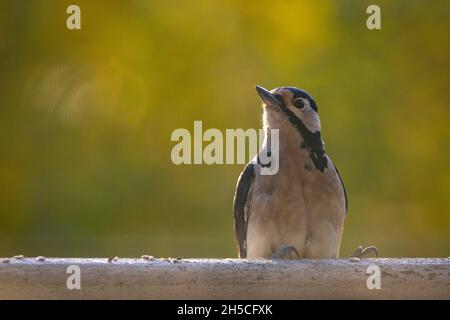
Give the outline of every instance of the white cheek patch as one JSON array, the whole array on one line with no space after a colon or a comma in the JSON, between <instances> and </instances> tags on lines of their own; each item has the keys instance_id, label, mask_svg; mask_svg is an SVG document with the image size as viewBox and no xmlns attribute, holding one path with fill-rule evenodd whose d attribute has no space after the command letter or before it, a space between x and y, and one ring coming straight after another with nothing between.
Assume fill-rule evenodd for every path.
<instances>
[{"instance_id":1,"label":"white cheek patch","mask_svg":"<svg viewBox=\"0 0 450 320\"><path fill-rule=\"evenodd\" d=\"M293 104L288 104L288 108L299 118L300 118L309 131L314 132L320 132L321 130L321 125L319 117L317 113L314 109L312 109L308 101L304 100L305 105L303 109L299 109L292 105Z\"/></svg>"}]
</instances>

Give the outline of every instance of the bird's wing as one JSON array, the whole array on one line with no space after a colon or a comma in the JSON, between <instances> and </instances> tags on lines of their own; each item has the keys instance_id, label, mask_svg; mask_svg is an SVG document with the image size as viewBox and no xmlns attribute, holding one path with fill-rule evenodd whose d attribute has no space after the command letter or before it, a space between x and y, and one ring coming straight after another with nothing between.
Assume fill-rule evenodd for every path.
<instances>
[{"instance_id":1,"label":"bird's wing","mask_svg":"<svg viewBox=\"0 0 450 320\"><path fill-rule=\"evenodd\" d=\"M233 202L234 210L234 222L235 236L237 241L239 252L239 258L246 258L247 243L246 245L247 229L249 211L249 207L251 191L252 186L255 175L255 166L253 163L249 163L239 177L238 180Z\"/></svg>"},{"instance_id":2,"label":"bird's wing","mask_svg":"<svg viewBox=\"0 0 450 320\"><path fill-rule=\"evenodd\" d=\"M346 190L344 184L337 168L334 164L333 162L333 166L341 183L343 189L345 200L345 210L346 214L348 210L348 202Z\"/></svg>"}]
</instances>

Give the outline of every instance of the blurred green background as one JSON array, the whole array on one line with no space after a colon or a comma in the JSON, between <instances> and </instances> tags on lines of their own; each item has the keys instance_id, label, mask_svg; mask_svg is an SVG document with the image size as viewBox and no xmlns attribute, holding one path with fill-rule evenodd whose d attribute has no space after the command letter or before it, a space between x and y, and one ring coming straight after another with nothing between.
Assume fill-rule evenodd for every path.
<instances>
[{"instance_id":1,"label":"blurred green background","mask_svg":"<svg viewBox=\"0 0 450 320\"><path fill-rule=\"evenodd\" d=\"M450 85L450 5L448 1L257 1L142 1L9 1L1 0L0 11L0 257L15 254L57 256L136 256L233 257L237 256L232 229L232 201L236 180L244 165L193 165L175 166L171 161L171 132L177 128L193 129L193 120L203 120L203 128L259 128L261 123L260 102L254 90L255 83L270 88L286 85L301 87L312 93L318 103L327 151L339 168L349 194L349 212L346 220L341 256L349 255L357 245L377 245L383 256L450 256ZM69 31L66 27L66 7L73 2L81 7L82 31ZM381 5L382 30L369 31L366 27L366 9L369 4Z\"/></svg>"}]
</instances>

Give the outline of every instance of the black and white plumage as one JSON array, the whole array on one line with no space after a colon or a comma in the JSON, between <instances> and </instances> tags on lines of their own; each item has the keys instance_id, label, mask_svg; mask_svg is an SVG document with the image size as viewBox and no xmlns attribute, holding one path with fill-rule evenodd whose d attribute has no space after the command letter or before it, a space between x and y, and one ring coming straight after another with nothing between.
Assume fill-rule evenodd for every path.
<instances>
[{"instance_id":1,"label":"black and white plumage","mask_svg":"<svg viewBox=\"0 0 450 320\"><path fill-rule=\"evenodd\" d=\"M299 258L338 258L345 215L347 211L347 198L344 186L336 168L325 152L321 136L321 127L317 106L314 100L306 91L291 87L282 87L269 91L257 85L257 91L263 102L264 129L279 129L279 169L276 175L261 175L262 166L258 155L248 164L238 179L234 201L234 227L240 258L270 258L277 254L280 248L288 246L296 252Z\"/></svg>"}]
</instances>

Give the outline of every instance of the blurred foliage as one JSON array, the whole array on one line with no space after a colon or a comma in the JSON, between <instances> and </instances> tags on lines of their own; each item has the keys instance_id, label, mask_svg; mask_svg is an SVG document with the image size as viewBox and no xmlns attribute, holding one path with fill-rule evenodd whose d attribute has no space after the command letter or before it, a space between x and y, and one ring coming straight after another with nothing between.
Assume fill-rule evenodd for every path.
<instances>
[{"instance_id":1,"label":"blurred foliage","mask_svg":"<svg viewBox=\"0 0 450 320\"><path fill-rule=\"evenodd\" d=\"M172 0L164 1L75 1L81 7L82 31L70 31L65 27L66 7L74 1L0 1L0 257L14 254L70 256L136 256L141 255L227 257L236 256L232 227L232 200L236 179L243 165L175 166L170 159L170 133L177 128L192 128L194 120L203 120L203 128L260 128L261 116L260 102L254 90L255 83L271 88L288 84L304 88L313 94L319 106L327 150L340 170L348 191L350 208L346 222L341 255L349 255L357 245L377 245L383 256L448 256L450 252L450 132L449 127L450 7L448 1L303 1ZM375 3L381 6L382 30L370 31L365 26L367 5Z\"/></svg>"}]
</instances>

